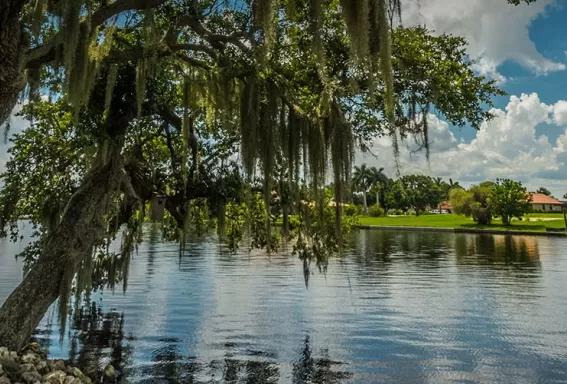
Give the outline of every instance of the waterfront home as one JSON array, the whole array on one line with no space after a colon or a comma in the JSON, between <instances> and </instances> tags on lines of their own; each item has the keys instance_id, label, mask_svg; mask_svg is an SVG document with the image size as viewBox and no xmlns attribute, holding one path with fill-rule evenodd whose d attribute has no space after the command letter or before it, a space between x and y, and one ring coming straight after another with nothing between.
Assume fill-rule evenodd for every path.
<instances>
[{"instance_id":1,"label":"waterfront home","mask_svg":"<svg viewBox=\"0 0 567 384\"><path fill-rule=\"evenodd\" d=\"M531 199L532 210L536 212L542 211L549 212L561 212L564 205L562 202L552 197L539 193L530 193L532 200Z\"/></svg>"}]
</instances>

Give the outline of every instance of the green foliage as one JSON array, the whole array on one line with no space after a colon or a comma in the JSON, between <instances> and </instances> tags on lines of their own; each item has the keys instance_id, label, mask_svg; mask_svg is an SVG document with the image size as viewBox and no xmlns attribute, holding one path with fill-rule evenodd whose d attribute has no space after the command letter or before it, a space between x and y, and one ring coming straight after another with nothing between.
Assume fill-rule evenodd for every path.
<instances>
[{"instance_id":1,"label":"green foliage","mask_svg":"<svg viewBox=\"0 0 567 384\"><path fill-rule=\"evenodd\" d=\"M85 136L76 137L72 112L63 98L55 103L39 102L26 105L21 113L30 119L32 111L35 118L33 127L13 136L11 140L13 144L8 151L10 158L6 165L6 170L0 177L3 187L0 197L2 231L7 224L13 223L11 236L15 240L17 236L16 222L23 217L29 218L33 225L40 227L47 232L56 226L60 216L71 195L79 186L93 158L87 151L94 143Z\"/></svg>"},{"instance_id":2,"label":"green foliage","mask_svg":"<svg viewBox=\"0 0 567 384\"><path fill-rule=\"evenodd\" d=\"M526 189L521 182L508 179L497 179L493 189L490 194L489 199L493 214L500 217L504 225L510 225L512 217L520 219L530 211L531 206L530 202L531 198Z\"/></svg>"},{"instance_id":3,"label":"green foliage","mask_svg":"<svg viewBox=\"0 0 567 384\"><path fill-rule=\"evenodd\" d=\"M450 202L454 213L468 217L472 217L474 221L480 225L487 225L491 223L493 214L491 206L489 201L489 197L492 191L492 186L472 186L468 191L460 188L455 188L450 191Z\"/></svg>"},{"instance_id":4,"label":"green foliage","mask_svg":"<svg viewBox=\"0 0 567 384\"><path fill-rule=\"evenodd\" d=\"M226 237L227 246L233 251L237 249L244 236L246 220L248 214L247 205L244 203L231 202L227 204L226 209L227 224Z\"/></svg>"},{"instance_id":5,"label":"green foliage","mask_svg":"<svg viewBox=\"0 0 567 384\"><path fill-rule=\"evenodd\" d=\"M384 216L385 212L383 208L381 208L379 204L373 204L369 209L369 215L372 217L377 217Z\"/></svg>"},{"instance_id":6,"label":"green foliage","mask_svg":"<svg viewBox=\"0 0 567 384\"><path fill-rule=\"evenodd\" d=\"M39 74L37 88L51 88L60 98L54 103L35 101L24 112L36 124L15 139L0 195L2 229L11 226L13 236L17 236L16 220L26 215L44 236L56 225L67 202L89 171L113 161L121 162L131 183L126 182L106 212L107 241L117 234L121 226L135 220L137 232L145 218L144 208L153 195L169 197L162 229L166 238L183 242L188 233L201 234L211 229L216 218L219 231L235 249L248 227L252 247L276 248L278 236L271 233L271 226L282 212L299 214L298 243L322 256L339 250L357 215L340 216L341 208L329 208L321 191L332 168L335 202L344 202L351 173L355 143L366 143L377 136L395 133L402 136L423 134L427 146L426 113L434 107L453 124L478 126L483 119L491 117L484 107L492 105L490 96L501 92L470 70L462 39L446 35L434 36L424 28L391 28L386 11L399 11L400 1L370 0L342 1L286 1L260 0L245 8L230 2L215 8L208 2L175 3L130 10L124 22L112 22L113 8L104 2L61 2L38 0L33 8L35 38L24 66L31 73ZM365 195L371 189L387 207L422 210L441 199L428 178L409 178L393 183L379 169L363 167L355 171L354 184ZM247 180L246 189L238 168L228 164L239 143ZM121 111L135 111L133 117L114 127L116 107ZM302 195L315 204L307 208L299 202ZM273 189L282 197L279 203L273 202ZM53 55L42 54L53 43ZM253 178L261 174L260 189ZM306 172L300 180L299 168Z\"/></svg>"},{"instance_id":7,"label":"green foliage","mask_svg":"<svg viewBox=\"0 0 567 384\"><path fill-rule=\"evenodd\" d=\"M298 256L301 260L310 261L314 261L318 264L325 264L330 256L342 250L346 244L346 239L348 235L355 227L358 223L358 216L340 216L341 224L341 231L338 237L335 231L336 227L336 216L335 207L330 206L327 200L320 216L320 209L314 205L303 204L299 214L301 226L298 232L297 239L293 247L293 254Z\"/></svg>"},{"instance_id":8,"label":"green foliage","mask_svg":"<svg viewBox=\"0 0 567 384\"><path fill-rule=\"evenodd\" d=\"M543 194L547 196L551 197L552 195L551 191L544 187L539 187L536 191L535 193L538 193Z\"/></svg>"},{"instance_id":9,"label":"green foliage","mask_svg":"<svg viewBox=\"0 0 567 384\"><path fill-rule=\"evenodd\" d=\"M349 204L344 207L344 214L347 216L355 216L359 214L359 210L357 206L353 204Z\"/></svg>"},{"instance_id":10,"label":"green foliage","mask_svg":"<svg viewBox=\"0 0 567 384\"><path fill-rule=\"evenodd\" d=\"M429 176L417 175L408 175L400 178L399 180L404 192L404 200L408 206L413 208L417 215L428 207L434 207L438 206L443 198L443 190L437 186Z\"/></svg>"}]
</instances>

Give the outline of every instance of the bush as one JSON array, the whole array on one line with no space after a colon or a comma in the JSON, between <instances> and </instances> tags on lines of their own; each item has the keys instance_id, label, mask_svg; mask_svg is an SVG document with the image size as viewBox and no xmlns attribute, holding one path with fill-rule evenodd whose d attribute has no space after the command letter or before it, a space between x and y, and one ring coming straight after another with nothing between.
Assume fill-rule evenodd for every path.
<instances>
[{"instance_id":1,"label":"bush","mask_svg":"<svg viewBox=\"0 0 567 384\"><path fill-rule=\"evenodd\" d=\"M294 233L298 230L301 225L301 221L299 217L297 216L289 216L289 228L290 232Z\"/></svg>"},{"instance_id":2,"label":"bush","mask_svg":"<svg viewBox=\"0 0 567 384\"><path fill-rule=\"evenodd\" d=\"M490 209L488 208L474 207L473 210L472 214L473 220L479 224L480 225L487 225L491 224L493 216Z\"/></svg>"},{"instance_id":3,"label":"bush","mask_svg":"<svg viewBox=\"0 0 567 384\"><path fill-rule=\"evenodd\" d=\"M377 217L384 216L385 213L383 208L380 207L379 204L373 204L369 209L369 215L372 217Z\"/></svg>"},{"instance_id":4,"label":"bush","mask_svg":"<svg viewBox=\"0 0 567 384\"><path fill-rule=\"evenodd\" d=\"M344 212L346 216L354 216L359 214L359 207L353 204L350 204L344 207Z\"/></svg>"}]
</instances>

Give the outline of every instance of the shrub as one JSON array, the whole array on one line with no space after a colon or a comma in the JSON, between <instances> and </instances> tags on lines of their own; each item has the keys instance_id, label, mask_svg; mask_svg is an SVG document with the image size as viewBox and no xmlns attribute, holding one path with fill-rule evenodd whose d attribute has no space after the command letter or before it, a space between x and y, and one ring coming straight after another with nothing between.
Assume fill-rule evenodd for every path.
<instances>
[{"instance_id":1,"label":"shrub","mask_svg":"<svg viewBox=\"0 0 567 384\"><path fill-rule=\"evenodd\" d=\"M489 208L475 207L473 207L472 214L473 220L476 222L480 225L487 225L491 224L493 216Z\"/></svg>"},{"instance_id":2,"label":"shrub","mask_svg":"<svg viewBox=\"0 0 567 384\"><path fill-rule=\"evenodd\" d=\"M359 214L359 207L353 204L350 204L344 207L344 212L346 216L354 216Z\"/></svg>"},{"instance_id":3,"label":"shrub","mask_svg":"<svg viewBox=\"0 0 567 384\"><path fill-rule=\"evenodd\" d=\"M290 232L295 233L299 228L301 224L301 221L299 217L297 216L289 216L289 228Z\"/></svg>"},{"instance_id":4,"label":"shrub","mask_svg":"<svg viewBox=\"0 0 567 384\"><path fill-rule=\"evenodd\" d=\"M379 206L379 204L373 204L369 209L369 215L372 217L377 217L382 216L385 214L384 209Z\"/></svg>"}]
</instances>

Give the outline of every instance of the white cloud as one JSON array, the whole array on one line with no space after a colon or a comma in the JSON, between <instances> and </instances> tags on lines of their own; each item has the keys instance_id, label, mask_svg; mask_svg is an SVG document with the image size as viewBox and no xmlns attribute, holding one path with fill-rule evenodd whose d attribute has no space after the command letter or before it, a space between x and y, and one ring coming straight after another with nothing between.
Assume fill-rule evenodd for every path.
<instances>
[{"instance_id":1,"label":"white cloud","mask_svg":"<svg viewBox=\"0 0 567 384\"><path fill-rule=\"evenodd\" d=\"M558 125L564 126L567 125L567 101L558 101L553 107L553 122Z\"/></svg>"},{"instance_id":2,"label":"white cloud","mask_svg":"<svg viewBox=\"0 0 567 384\"><path fill-rule=\"evenodd\" d=\"M484 75L489 76L502 83L505 79L497 70L498 66L508 60L513 60L528 69L538 74L542 74L565 69L565 64L547 59L538 52L534 43L530 38L529 27L534 19L545 13L547 7L554 7L555 0L541 0L529 5L522 5L515 7L508 4L506 0L422 0L404 2L403 23L406 25L423 24L439 33L448 33L465 37L469 43L468 52L472 58L476 59L475 70Z\"/></svg>"},{"instance_id":3,"label":"white cloud","mask_svg":"<svg viewBox=\"0 0 567 384\"><path fill-rule=\"evenodd\" d=\"M402 147L400 162L402 174L419 173L452 178L468 184L505 177L523 181L531 190L543 185L549 188L558 196L562 196L567 190L567 131L564 126L567 119L567 101L560 101L552 105L542 103L537 94L523 94L519 97L512 95L505 110L493 109L494 119L483 123L475 138L468 142L458 142L446 123L431 115L430 120L430 128L431 154L430 163L426 162L424 153L412 154L412 147ZM373 152L379 155L376 159L364 154L357 154L357 163L365 162L372 165L385 167L387 173L393 176L396 172L390 138L382 138L375 141ZM536 134L536 127L542 123L554 123L558 133L561 133L555 143L551 142L547 136Z\"/></svg>"}]
</instances>

